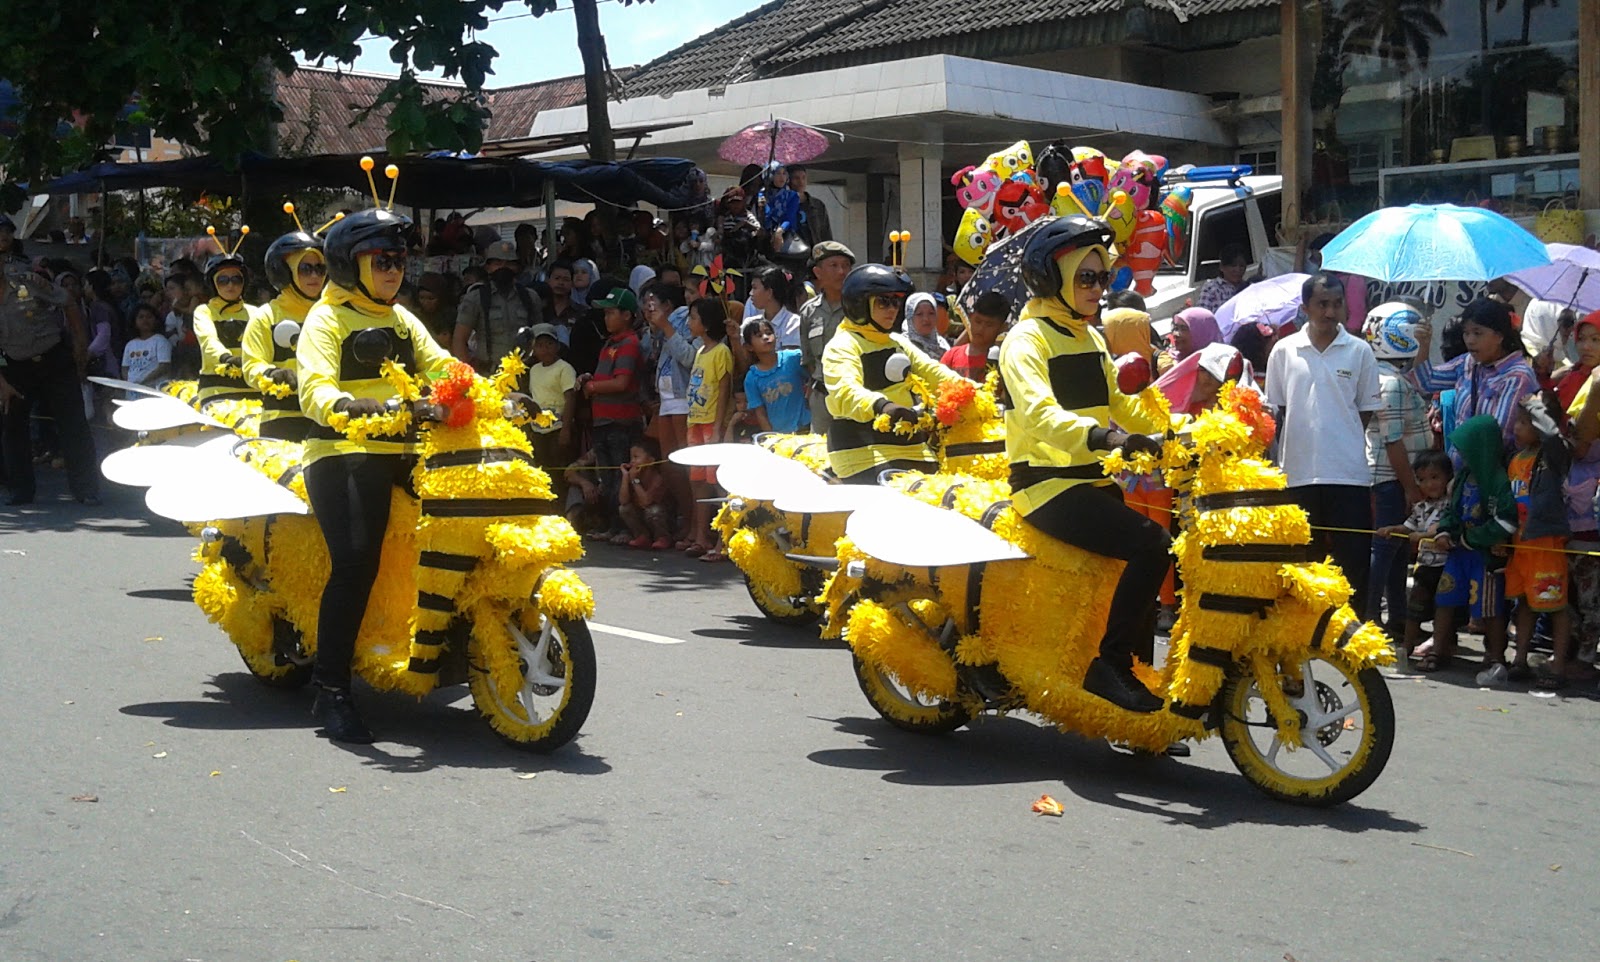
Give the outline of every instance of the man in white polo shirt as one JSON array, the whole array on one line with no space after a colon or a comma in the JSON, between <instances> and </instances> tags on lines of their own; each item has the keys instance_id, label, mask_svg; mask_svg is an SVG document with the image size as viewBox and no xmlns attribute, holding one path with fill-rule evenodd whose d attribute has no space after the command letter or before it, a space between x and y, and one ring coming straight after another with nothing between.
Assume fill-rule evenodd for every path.
<instances>
[{"instance_id":1,"label":"man in white polo shirt","mask_svg":"<svg viewBox=\"0 0 1600 962\"><path fill-rule=\"evenodd\" d=\"M1366 341L1350 334L1343 325L1346 314L1343 283L1337 276L1319 271L1303 285L1303 308L1308 320L1305 327L1275 344L1267 366L1267 400L1279 419L1280 464L1314 527L1311 543L1332 555L1354 589L1353 610L1363 613L1369 569L1372 519L1369 471L1366 464L1365 426L1382 404L1376 358ZM1349 531L1314 530L1318 526L1353 530Z\"/></svg>"}]
</instances>

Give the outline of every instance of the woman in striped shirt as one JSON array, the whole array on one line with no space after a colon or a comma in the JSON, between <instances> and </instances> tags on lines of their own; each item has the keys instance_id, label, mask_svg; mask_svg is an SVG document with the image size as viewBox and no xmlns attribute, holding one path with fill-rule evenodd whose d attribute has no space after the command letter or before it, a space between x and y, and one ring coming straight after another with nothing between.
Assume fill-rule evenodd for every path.
<instances>
[{"instance_id":1,"label":"woman in striped shirt","mask_svg":"<svg viewBox=\"0 0 1600 962\"><path fill-rule=\"evenodd\" d=\"M1504 303L1480 297L1467 305L1460 316L1468 352L1438 366L1427 359L1433 331L1427 322L1417 328L1420 361L1409 374L1412 381L1425 395L1454 388L1456 397L1451 423L1444 425L1447 437L1467 419L1482 414L1493 416L1500 425L1503 443L1508 451L1516 447L1513 436L1516 413L1521 399L1539 393L1539 384L1520 337L1512 323L1511 311ZM1458 471L1464 466L1452 448L1451 455Z\"/></svg>"}]
</instances>

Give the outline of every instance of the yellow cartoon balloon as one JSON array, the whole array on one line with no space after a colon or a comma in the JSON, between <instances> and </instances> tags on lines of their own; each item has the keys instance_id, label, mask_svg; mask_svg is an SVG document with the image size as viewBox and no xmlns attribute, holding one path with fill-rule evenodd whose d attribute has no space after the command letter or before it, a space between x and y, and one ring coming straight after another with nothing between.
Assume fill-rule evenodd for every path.
<instances>
[{"instance_id":1,"label":"yellow cartoon balloon","mask_svg":"<svg viewBox=\"0 0 1600 962\"><path fill-rule=\"evenodd\" d=\"M992 225L977 208L968 208L963 215L952 246L957 256L967 263L976 266L980 262L992 239Z\"/></svg>"},{"instance_id":2,"label":"yellow cartoon balloon","mask_svg":"<svg viewBox=\"0 0 1600 962\"><path fill-rule=\"evenodd\" d=\"M1064 216L1076 214L1086 216L1096 216L1098 212L1092 213L1085 209L1078 197L1073 192L1073 188L1070 183L1064 182L1057 185L1055 195L1051 203L1051 212L1057 216Z\"/></svg>"},{"instance_id":3,"label":"yellow cartoon balloon","mask_svg":"<svg viewBox=\"0 0 1600 962\"><path fill-rule=\"evenodd\" d=\"M1126 191L1116 190L1109 193L1104 218L1113 231L1116 245L1119 249L1125 246L1132 235L1136 225L1136 210L1133 198Z\"/></svg>"},{"instance_id":4,"label":"yellow cartoon balloon","mask_svg":"<svg viewBox=\"0 0 1600 962\"><path fill-rule=\"evenodd\" d=\"M993 170L1005 181L1018 173L1031 170L1033 163L1033 156L1030 145L1025 141L1019 141L1004 150L990 155L979 168Z\"/></svg>"}]
</instances>

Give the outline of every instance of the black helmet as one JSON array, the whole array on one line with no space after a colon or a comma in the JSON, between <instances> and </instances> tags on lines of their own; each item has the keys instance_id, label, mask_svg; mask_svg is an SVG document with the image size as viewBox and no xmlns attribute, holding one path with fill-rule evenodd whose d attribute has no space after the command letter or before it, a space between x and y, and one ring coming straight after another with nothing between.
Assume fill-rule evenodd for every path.
<instances>
[{"instance_id":1,"label":"black helmet","mask_svg":"<svg viewBox=\"0 0 1600 962\"><path fill-rule=\"evenodd\" d=\"M275 291L281 292L294 284L294 277L287 263L288 256L301 251L322 249L322 240L304 231L294 231L281 236L270 245L265 254L264 267L266 279Z\"/></svg>"},{"instance_id":2,"label":"black helmet","mask_svg":"<svg viewBox=\"0 0 1600 962\"><path fill-rule=\"evenodd\" d=\"M206 263L204 274L206 288L209 296L214 296L218 293L215 284L216 275L223 269L227 267L236 267L244 273L246 288L250 280L250 272L244 258L237 253L227 254L219 252L211 257ZM244 293L243 287L241 291L241 299Z\"/></svg>"},{"instance_id":3,"label":"black helmet","mask_svg":"<svg viewBox=\"0 0 1600 962\"><path fill-rule=\"evenodd\" d=\"M327 232L322 249L326 261L329 280L338 286L351 290L360 289L359 269L355 260L359 254L370 251L392 249L405 250L408 246L405 234L413 223L406 217L383 209L369 209L345 217L335 223Z\"/></svg>"},{"instance_id":4,"label":"black helmet","mask_svg":"<svg viewBox=\"0 0 1600 962\"><path fill-rule=\"evenodd\" d=\"M1063 281L1057 259L1062 252L1090 246L1109 247L1114 236L1110 227L1101 220L1077 214L1055 218L1031 230L1024 249L1021 266L1022 277L1031 296L1043 298L1059 297Z\"/></svg>"},{"instance_id":5,"label":"black helmet","mask_svg":"<svg viewBox=\"0 0 1600 962\"><path fill-rule=\"evenodd\" d=\"M871 297L878 295L898 295L904 298L914 291L914 286L910 277L899 269L882 264L869 263L857 266L847 275L842 288L842 303L846 317L853 320L871 322Z\"/></svg>"}]
</instances>

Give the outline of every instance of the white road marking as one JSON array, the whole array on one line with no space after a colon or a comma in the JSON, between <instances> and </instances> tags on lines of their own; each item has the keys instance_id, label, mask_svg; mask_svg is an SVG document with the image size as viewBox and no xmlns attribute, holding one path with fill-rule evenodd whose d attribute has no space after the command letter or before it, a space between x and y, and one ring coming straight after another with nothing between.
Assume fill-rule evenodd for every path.
<instances>
[{"instance_id":1,"label":"white road marking","mask_svg":"<svg viewBox=\"0 0 1600 962\"><path fill-rule=\"evenodd\" d=\"M590 622L587 626L594 632L628 638L655 644L668 645L684 644L686 640L626 628L616 627Z\"/></svg>"}]
</instances>

